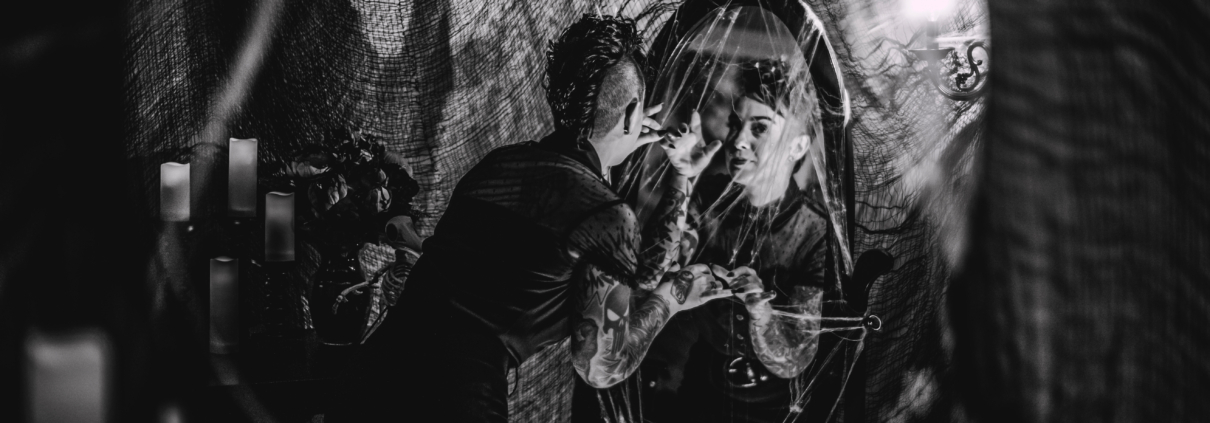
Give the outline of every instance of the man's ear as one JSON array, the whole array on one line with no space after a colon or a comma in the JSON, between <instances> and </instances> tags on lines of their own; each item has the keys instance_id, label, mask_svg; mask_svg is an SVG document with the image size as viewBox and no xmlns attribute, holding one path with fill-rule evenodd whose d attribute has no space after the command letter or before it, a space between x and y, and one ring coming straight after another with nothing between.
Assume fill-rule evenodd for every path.
<instances>
[{"instance_id":1,"label":"man's ear","mask_svg":"<svg viewBox=\"0 0 1210 423\"><path fill-rule=\"evenodd\" d=\"M623 121L624 129L631 130L639 130L633 126L640 118L638 111L638 98L633 98L626 108L623 115Z\"/></svg>"},{"instance_id":2,"label":"man's ear","mask_svg":"<svg viewBox=\"0 0 1210 423\"><path fill-rule=\"evenodd\" d=\"M810 136L803 134L794 138L791 145L790 156L790 161L796 161L804 157L808 150L810 145Z\"/></svg>"}]
</instances>

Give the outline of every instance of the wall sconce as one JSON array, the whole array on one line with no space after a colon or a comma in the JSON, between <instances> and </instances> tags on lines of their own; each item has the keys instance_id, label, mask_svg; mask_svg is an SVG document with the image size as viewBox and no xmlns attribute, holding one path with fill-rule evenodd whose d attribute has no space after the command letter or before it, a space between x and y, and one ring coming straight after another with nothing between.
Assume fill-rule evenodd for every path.
<instances>
[{"instance_id":1,"label":"wall sconce","mask_svg":"<svg viewBox=\"0 0 1210 423\"><path fill-rule=\"evenodd\" d=\"M964 41L965 54L959 54L953 47L939 48L938 43L939 28L936 17L947 11L952 6L951 2L944 0L907 0L905 3L907 16L928 16L926 32L927 40L925 49L911 49L917 58L926 62L927 66L924 72L929 81L944 96L950 99L960 101L969 101L980 97L984 94L989 70L985 61L973 58L976 49L982 49L986 57L989 53L986 41L977 39Z\"/></svg>"}]
</instances>

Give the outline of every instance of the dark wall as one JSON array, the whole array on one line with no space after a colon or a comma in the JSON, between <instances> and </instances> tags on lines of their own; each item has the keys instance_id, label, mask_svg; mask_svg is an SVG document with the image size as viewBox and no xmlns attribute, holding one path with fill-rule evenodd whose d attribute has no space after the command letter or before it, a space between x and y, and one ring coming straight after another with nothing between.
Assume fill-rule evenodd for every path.
<instances>
[{"instance_id":1,"label":"dark wall","mask_svg":"<svg viewBox=\"0 0 1210 423\"><path fill-rule=\"evenodd\" d=\"M140 266L150 247L151 233L142 207L135 207L128 185L123 149L123 70L124 4L112 1L71 1L63 2L5 2L0 11L0 131L0 377L0 421L24 421L23 369L19 361L25 338L31 331L62 332L89 326L105 329L114 345L116 395L112 397L113 422L149 420L151 411L141 409L156 396L149 383L156 366L150 348L149 299L145 294Z\"/></svg>"},{"instance_id":2,"label":"dark wall","mask_svg":"<svg viewBox=\"0 0 1210 423\"><path fill-rule=\"evenodd\" d=\"M1210 370L1205 347L1210 344L1210 171L1210 79L1210 58L1203 41L1210 38L1210 9L1192 2L1069 1L991 0L993 90L988 121L990 136L983 153L965 269L951 287L952 320L956 327L957 369L970 412L981 421L1203 421L1210 418Z\"/></svg>"}]
</instances>

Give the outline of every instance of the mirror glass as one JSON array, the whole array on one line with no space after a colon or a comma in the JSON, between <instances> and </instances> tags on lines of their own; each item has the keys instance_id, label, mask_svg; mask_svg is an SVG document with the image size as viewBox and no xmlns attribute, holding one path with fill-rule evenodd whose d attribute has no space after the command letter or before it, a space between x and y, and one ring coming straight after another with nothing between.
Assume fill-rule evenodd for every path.
<instances>
[{"instance_id":1,"label":"mirror glass","mask_svg":"<svg viewBox=\"0 0 1210 423\"><path fill-rule=\"evenodd\" d=\"M746 267L756 273L761 291L776 293L767 307L746 305L740 297L728 297L676 315L653 344L638 376L624 387L599 392L600 404L612 421L831 421L861 344L861 315L846 307L840 283L851 271L843 176L847 163L844 132L847 115L846 98L820 23L808 9L740 3L683 9L671 18L652 48L653 61L659 65L655 80L649 82L648 104L664 104L657 118L665 128L698 124L705 142L722 141L722 149L696 181L686 218L687 233L678 265L711 264L737 290L746 285L742 278L725 275ZM615 174L621 192L631 198L641 221L647 218L661 194L657 182L670 168L660 147L647 147ZM794 16L790 26L784 16Z\"/></svg>"}]
</instances>

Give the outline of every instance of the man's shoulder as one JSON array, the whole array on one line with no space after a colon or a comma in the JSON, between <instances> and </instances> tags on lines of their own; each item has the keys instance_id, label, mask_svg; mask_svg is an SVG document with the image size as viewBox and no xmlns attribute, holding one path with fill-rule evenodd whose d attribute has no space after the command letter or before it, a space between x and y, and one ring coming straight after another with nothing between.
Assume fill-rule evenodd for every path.
<instances>
[{"instance_id":1,"label":"man's shoulder","mask_svg":"<svg viewBox=\"0 0 1210 423\"><path fill-rule=\"evenodd\" d=\"M479 163L501 160L513 159L524 156L531 155L540 155L541 149L537 148L537 143L533 141L526 141L518 143L505 145L492 149Z\"/></svg>"},{"instance_id":2,"label":"man's shoulder","mask_svg":"<svg viewBox=\"0 0 1210 423\"><path fill-rule=\"evenodd\" d=\"M503 146L490 151L480 162L481 165L512 165L523 166L535 171L544 170L548 172L554 172L586 177L593 180L599 180L591 170L574 159L558 152L543 147L540 143L533 141L527 141Z\"/></svg>"}]
</instances>

